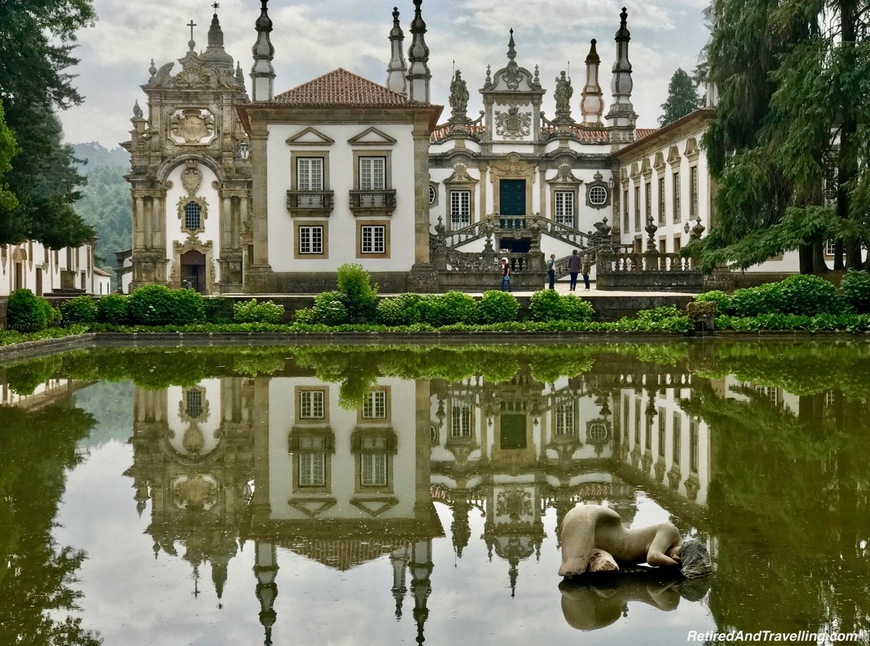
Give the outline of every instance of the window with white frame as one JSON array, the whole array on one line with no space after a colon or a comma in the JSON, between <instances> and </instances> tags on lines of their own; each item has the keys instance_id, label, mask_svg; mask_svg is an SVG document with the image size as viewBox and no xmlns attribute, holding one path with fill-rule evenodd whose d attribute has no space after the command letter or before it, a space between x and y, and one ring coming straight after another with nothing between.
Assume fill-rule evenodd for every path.
<instances>
[{"instance_id":1,"label":"window with white frame","mask_svg":"<svg viewBox=\"0 0 870 646\"><path fill-rule=\"evenodd\" d=\"M457 402L451 405L451 419L450 433L452 438L470 438L472 434L471 422L472 418L471 406L467 403Z\"/></svg>"},{"instance_id":2,"label":"window with white frame","mask_svg":"<svg viewBox=\"0 0 870 646\"><path fill-rule=\"evenodd\" d=\"M572 227L575 226L574 218L575 208L575 191L555 191L554 196L554 210L555 220L557 223Z\"/></svg>"},{"instance_id":3,"label":"window with white frame","mask_svg":"<svg viewBox=\"0 0 870 646\"><path fill-rule=\"evenodd\" d=\"M301 255L322 255L324 252L324 227L321 225L300 225L297 230L298 232L298 253Z\"/></svg>"},{"instance_id":4,"label":"window with white frame","mask_svg":"<svg viewBox=\"0 0 870 646\"><path fill-rule=\"evenodd\" d=\"M471 224L471 190L450 190L450 224L452 229L457 229L462 228Z\"/></svg>"},{"instance_id":5,"label":"window with white frame","mask_svg":"<svg viewBox=\"0 0 870 646\"><path fill-rule=\"evenodd\" d=\"M691 166L690 171L690 218L696 218L698 215L699 199L698 174L698 170L697 166Z\"/></svg>"},{"instance_id":6,"label":"window with white frame","mask_svg":"<svg viewBox=\"0 0 870 646\"><path fill-rule=\"evenodd\" d=\"M672 177L673 193L673 222L677 223L681 221L681 199L680 176L679 171L673 173Z\"/></svg>"},{"instance_id":7,"label":"window with white frame","mask_svg":"<svg viewBox=\"0 0 870 646\"><path fill-rule=\"evenodd\" d=\"M834 256L836 253L836 241L825 240L824 252L826 256Z\"/></svg>"},{"instance_id":8,"label":"window with white frame","mask_svg":"<svg viewBox=\"0 0 870 646\"><path fill-rule=\"evenodd\" d=\"M673 412L673 426L672 449L673 450L672 461L675 464L680 464L681 454L682 416L677 412Z\"/></svg>"},{"instance_id":9,"label":"window with white frame","mask_svg":"<svg viewBox=\"0 0 870 646\"><path fill-rule=\"evenodd\" d=\"M364 453L359 456L360 462L360 483L361 487L384 487L388 485L388 462L389 456L384 453Z\"/></svg>"},{"instance_id":10,"label":"window with white frame","mask_svg":"<svg viewBox=\"0 0 870 646\"><path fill-rule=\"evenodd\" d=\"M386 225L360 225L360 250L362 254L384 254L386 251Z\"/></svg>"},{"instance_id":11,"label":"window with white frame","mask_svg":"<svg viewBox=\"0 0 870 646\"><path fill-rule=\"evenodd\" d=\"M385 390L374 390L369 392L365 399L362 410L362 417L366 419L385 419L387 415L387 394Z\"/></svg>"},{"instance_id":12,"label":"window with white frame","mask_svg":"<svg viewBox=\"0 0 870 646\"><path fill-rule=\"evenodd\" d=\"M607 200L607 189L602 185L592 185L588 191L588 199L590 204L594 206L602 206L606 204Z\"/></svg>"},{"instance_id":13,"label":"window with white frame","mask_svg":"<svg viewBox=\"0 0 870 646\"><path fill-rule=\"evenodd\" d=\"M298 485L301 487L323 487L326 483L326 460L327 456L321 452L305 452L298 455Z\"/></svg>"},{"instance_id":14,"label":"window with white frame","mask_svg":"<svg viewBox=\"0 0 870 646\"><path fill-rule=\"evenodd\" d=\"M373 191L384 190L386 187L386 157L359 157L359 189L365 191Z\"/></svg>"},{"instance_id":15,"label":"window with white frame","mask_svg":"<svg viewBox=\"0 0 870 646\"><path fill-rule=\"evenodd\" d=\"M323 390L302 390L298 392L298 404L297 415L299 419L325 419L325 410L324 405L325 399Z\"/></svg>"},{"instance_id":16,"label":"window with white frame","mask_svg":"<svg viewBox=\"0 0 870 646\"><path fill-rule=\"evenodd\" d=\"M297 159L297 189L300 193L309 192L313 194L302 195L298 195L298 206L303 207L310 207L323 206L323 194L315 194L324 190L324 175L323 158L319 157L301 157Z\"/></svg>"},{"instance_id":17,"label":"window with white frame","mask_svg":"<svg viewBox=\"0 0 870 646\"><path fill-rule=\"evenodd\" d=\"M554 420L554 435L557 437L573 437L576 432L576 411L575 402L569 398L557 402L553 410Z\"/></svg>"}]
</instances>

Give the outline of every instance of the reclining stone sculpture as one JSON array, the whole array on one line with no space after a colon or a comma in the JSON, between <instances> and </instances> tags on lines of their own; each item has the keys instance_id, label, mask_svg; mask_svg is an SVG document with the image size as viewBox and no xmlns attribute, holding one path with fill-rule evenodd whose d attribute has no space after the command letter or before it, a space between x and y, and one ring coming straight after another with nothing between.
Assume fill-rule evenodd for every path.
<instances>
[{"instance_id":1,"label":"reclining stone sculpture","mask_svg":"<svg viewBox=\"0 0 870 646\"><path fill-rule=\"evenodd\" d=\"M588 572L619 570L619 563L631 564L644 563L659 567L680 567L680 552L683 542L679 531L672 523L661 523L642 528L632 529L626 528L617 512L600 505L579 504L565 515L561 528L562 560L559 575L565 577L576 577Z\"/></svg>"}]
</instances>

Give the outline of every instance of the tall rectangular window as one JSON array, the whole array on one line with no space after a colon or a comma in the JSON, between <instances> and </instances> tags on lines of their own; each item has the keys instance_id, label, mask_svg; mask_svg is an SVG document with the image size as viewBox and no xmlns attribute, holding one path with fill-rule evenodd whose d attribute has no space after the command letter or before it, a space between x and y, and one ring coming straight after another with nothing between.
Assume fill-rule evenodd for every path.
<instances>
[{"instance_id":1,"label":"tall rectangular window","mask_svg":"<svg viewBox=\"0 0 870 646\"><path fill-rule=\"evenodd\" d=\"M627 189L623 189L623 231L626 232L629 230L629 201L628 199L629 193Z\"/></svg>"},{"instance_id":2,"label":"tall rectangular window","mask_svg":"<svg viewBox=\"0 0 870 646\"><path fill-rule=\"evenodd\" d=\"M573 191L555 191L554 195L555 217L555 222L574 228L575 194Z\"/></svg>"},{"instance_id":3,"label":"tall rectangular window","mask_svg":"<svg viewBox=\"0 0 870 646\"><path fill-rule=\"evenodd\" d=\"M698 215L699 200L698 187L698 170L696 165L690 168L690 218L696 218Z\"/></svg>"},{"instance_id":4,"label":"tall rectangular window","mask_svg":"<svg viewBox=\"0 0 870 646\"><path fill-rule=\"evenodd\" d=\"M641 231L640 198L640 187L635 185L634 194L634 217L635 231Z\"/></svg>"},{"instance_id":5,"label":"tall rectangular window","mask_svg":"<svg viewBox=\"0 0 870 646\"><path fill-rule=\"evenodd\" d=\"M673 173L673 222L677 223L681 221L681 202L680 195L681 191L680 182L680 176L679 171Z\"/></svg>"},{"instance_id":6,"label":"tall rectangular window","mask_svg":"<svg viewBox=\"0 0 870 646\"><path fill-rule=\"evenodd\" d=\"M652 215L652 186L651 182L645 182L645 216L646 222L650 222Z\"/></svg>"},{"instance_id":7,"label":"tall rectangular window","mask_svg":"<svg viewBox=\"0 0 870 646\"><path fill-rule=\"evenodd\" d=\"M470 438L472 433L471 424L472 417L471 412L471 406L466 403L457 402L451 405L451 425L450 430L452 438Z\"/></svg>"},{"instance_id":8,"label":"tall rectangular window","mask_svg":"<svg viewBox=\"0 0 870 646\"><path fill-rule=\"evenodd\" d=\"M386 157L359 157L359 189L365 191L385 190L386 187L385 182Z\"/></svg>"},{"instance_id":9,"label":"tall rectangular window","mask_svg":"<svg viewBox=\"0 0 870 646\"><path fill-rule=\"evenodd\" d=\"M324 226L300 226L298 229L298 248L299 254L323 254Z\"/></svg>"},{"instance_id":10,"label":"tall rectangular window","mask_svg":"<svg viewBox=\"0 0 870 646\"><path fill-rule=\"evenodd\" d=\"M299 191L319 191L323 190L323 158L297 158L297 185Z\"/></svg>"},{"instance_id":11,"label":"tall rectangular window","mask_svg":"<svg viewBox=\"0 0 870 646\"><path fill-rule=\"evenodd\" d=\"M658 181L658 188L659 192L658 199L658 221L660 225L665 224L665 214L666 210L665 205L666 205L665 198L665 181L664 177L660 177Z\"/></svg>"},{"instance_id":12,"label":"tall rectangular window","mask_svg":"<svg viewBox=\"0 0 870 646\"><path fill-rule=\"evenodd\" d=\"M450 223L451 229L459 229L471 225L471 191L467 190L454 190L450 192Z\"/></svg>"},{"instance_id":13,"label":"tall rectangular window","mask_svg":"<svg viewBox=\"0 0 870 646\"><path fill-rule=\"evenodd\" d=\"M319 194L298 195L297 200L298 207L318 207L323 206L323 195L318 193L324 190L323 158L297 158L297 191L302 192L308 191Z\"/></svg>"},{"instance_id":14,"label":"tall rectangular window","mask_svg":"<svg viewBox=\"0 0 870 646\"><path fill-rule=\"evenodd\" d=\"M305 452L298 455L298 483L300 487L323 487L326 483L325 477L326 455L323 453L317 453Z\"/></svg>"},{"instance_id":15,"label":"tall rectangular window","mask_svg":"<svg viewBox=\"0 0 870 646\"><path fill-rule=\"evenodd\" d=\"M361 253L366 254L384 254L386 250L386 227L383 225L362 225L360 228L360 245Z\"/></svg>"},{"instance_id":16,"label":"tall rectangular window","mask_svg":"<svg viewBox=\"0 0 870 646\"><path fill-rule=\"evenodd\" d=\"M575 402L570 399L566 399L557 402L554 408L554 433L556 437L573 437L575 433L576 416L575 411Z\"/></svg>"},{"instance_id":17,"label":"tall rectangular window","mask_svg":"<svg viewBox=\"0 0 870 646\"><path fill-rule=\"evenodd\" d=\"M387 468L388 456L383 453L366 453L360 455L360 485L363 487L385 487L388 483Z\"/></svg>"}]
</instances>

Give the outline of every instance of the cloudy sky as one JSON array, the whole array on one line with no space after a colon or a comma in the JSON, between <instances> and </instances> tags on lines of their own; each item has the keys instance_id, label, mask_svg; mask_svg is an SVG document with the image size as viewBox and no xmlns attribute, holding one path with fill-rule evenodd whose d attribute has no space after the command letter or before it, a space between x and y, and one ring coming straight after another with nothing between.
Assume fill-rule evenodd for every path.
<instances>
[{"instance_id":1,"label":"cloudy sky","mask_svg":"<svg viewBox=\"0 0 870 646\"><path fill-rule=\"evenodd\" d=\"M471 93L470 116L482 107L475 89L483 86L487 64L495 71L505 65L509 29L514 28L518 64L532 71L537 64L545 94L543 110L554 117L553 82L561 70L568 70L575 88L571 109L579 120L579 103L590 39L597 39L601 63L600 82L608 105L615 48L613 39L623 4L628 8L634 88L632 99L641 127L656 127L671 75L680 67L692 72L708 35L701 13L708 0L526 0L425 0L422 5L432 76L432 101L446 105L453 68L460 69ZM191 20L197 24L193 33L196 51L205 50L213 0L93 0L98 19L93 27L80 31L76 85L85 97L84 104L60 114L68 143L97 141L110 148L128 139L134 101L145 109L145 96L139 86L147 82L152 58L157 67L182 57L187 52ZM268 7L274 26L271 38L275 48L276 94L340 67L380 83L385 83L393 5L397 4L408 50L413 0L270 0ZM260 10L260 0L220 0L217 10L225 38L225 49L241 64L250 91L251 48L255 40L254 24Z\"/></svg>"}]
</instances>

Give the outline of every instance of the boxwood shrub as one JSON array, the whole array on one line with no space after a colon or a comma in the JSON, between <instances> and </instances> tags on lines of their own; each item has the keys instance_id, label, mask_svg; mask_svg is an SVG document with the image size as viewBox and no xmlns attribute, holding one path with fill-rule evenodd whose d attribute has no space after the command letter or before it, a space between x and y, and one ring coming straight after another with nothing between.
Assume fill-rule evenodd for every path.
<instances>
[{"instance_id":1,"label":"boxwood shrub","mask_svg":"<svg viewBox=\"0 0 870 646\"><path fill-rule=\"evenodd\" d=\"M336 291L322 292L315 297L314 306L298 310L295 315L295 322L309 324L321 324L331 326L343 325L349 323L349 313L344 301L344 295Z\"/></svg>"},{"instance_id":2,"label":"boxwood shrub","mask_svg":"<svg viewBox=\"0 0 870 646\"><path fill-rule=\"evenodd\" d=\"M204 297L198 292L189 288L171 290L172 308L172 314L170 323L174 325L184 325L201 323L205 321L205 316Z\"/></svg>"},{"instance_id":3,"label":"boxwood shrub","mask_svg":"<svg viewBox=\"0 0 870 646\"><path fill-rule=\"evenodd\" d=\"M866 313L870 313L870 272L851 269L846 272L841 281L840 286L843 297L847 305L851 307L855 312L861 314Z\"/></svg>"},{"instance_id":4,"label":"boxwood shrub","mask_svg":"<svg viewBox=\"0 0 870 646\"><path fill-rule=\"evenodd\" d=\"M163 285L145 285L133 291L128 300L130 322L135 325L162 326L171 324L175 318L174 313L175 302L170 289Z\"/></svg>"},{"instance_id":5,"label":"boxwood shrub","mask_svg":"<svg viewBox=\"0 0 870 646\"><path fill-rule=\"evenodd\" d=\"M411 325L421 321L421 302L423 298L420 294L406 293L395 297L385 298L378 303L376 311L376 321L382 325L393 326L400 326Z\"/></svg>"},{"instance_id":6,"label":"boxwood shrub","mask_svg":"<svg viewBox=\"0 0 870 646\"><path fill-rule=\"evenodd\" d=\"M488 324L515 321L519 310L519 303L512 293L495 290L487 290L478 303L481 323Z\"/></svg>"},{"instance_id":7,"label":"boxwood shrub","mask_svg":"<svg viewBox=\"0 0 870 646\"><path fill-rule=\"evenodd\" d=\"M234 320L238 323L265 323L278 324L283 321L285 311L283 307L271 301L258 302L256 298L249 301L235 303L234 308Z\"/></svg>"},{"instance_id":8,"label":"boxwood shrub","mask_svg":"<svg viewBox=\"0 0 870 646\"><path fill-rule=\"evenodd\" d=\"M96 303L97 313L97 321L111 325L126 325L129 321L129 310L128 297L118 294L110 294L100 298Z\"/></svg>"},{"instance_id":9,"label":"boxwood shrub","mask_svg":"<svg viewBox=\"0 0 870 646\"><path fill-rule=\"evenodd\" d=\"M7 305L7 327L12 330L28 333L42 330L48 327L55 321L56 311L44 298L38 297L29 289L23 288L14 291L10 294Z\"/></svg>"},{"instance_id":10,"label":"boxwood shrub","mask_svg":"<svg viewBox=\"0 0 870 646\"><path fill-rule=\"evenodd\" d=\"M64 326L69 326L75 324L91 324L96 322L98 314L97 305L94 299L90 296L86 295L82 295L71 299L61 304L60 309L62 317L62 322Z\"/></svg>"}]
</instances>

